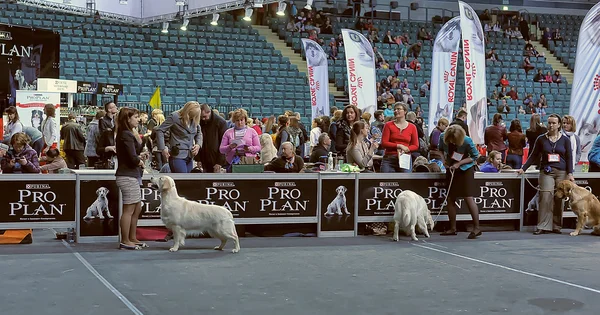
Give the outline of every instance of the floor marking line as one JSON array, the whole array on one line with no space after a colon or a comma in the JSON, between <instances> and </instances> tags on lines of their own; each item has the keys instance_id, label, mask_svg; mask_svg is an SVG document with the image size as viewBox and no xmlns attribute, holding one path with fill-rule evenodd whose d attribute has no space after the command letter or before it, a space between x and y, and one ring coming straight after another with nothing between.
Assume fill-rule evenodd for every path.
<instances>
[{"instance_id":1,"label":"floor marking line","mask_svg":"<svg viewBox=\"0 0 600 315\"><path fill-rule=\"evenodd\" d=\"M83 257L77 252L64 240L62 240L63 245L68 248L81 263L107 288L120 300L136 315L145 315L134 305L117 289L111 284Z\"/></svg>"},{"instance_id":2,"label":"floor marking line","mask_svg":"<svg viewBox=\"0 0 600 315\"><path fill-rule=\"evenodd\" d=\"M471 270L466 269L459 266L458 266L439 260L415 254L411 254L412 256L420 258L426 260L431 261L448 266L457 268L463 270L467 272L471 272Z\"/></svg>"},{"instance_id":3,"label":"floor marking line","mask_svg":"<svg viewBox=\"0 0 600 315\"><path fill-rule=\"evenodd\" d=\"M489 262L450 252L427 246L412 243L412 245L422 248L442 253L464 259L499 268L530 276L546 280L581 289L600 294L600 290L576 284L565 281L552 278L529 272L509 267L502 265Z\"/></svg>"}]
</instances>

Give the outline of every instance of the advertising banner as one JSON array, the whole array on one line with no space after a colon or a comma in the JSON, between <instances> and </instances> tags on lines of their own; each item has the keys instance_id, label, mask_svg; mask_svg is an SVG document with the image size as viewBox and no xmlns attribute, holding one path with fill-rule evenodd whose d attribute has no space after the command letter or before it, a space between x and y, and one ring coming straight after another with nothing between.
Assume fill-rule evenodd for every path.
<instances>
[{"instance_id":1,"label":"advertising banner","mask_svg":"<svg viewBox=\"0 0 600 315\"><path fill-rule=\"evenodd\" d=\"M38 78L38 85L37 90L43 92L49 92L70 93L77 93L77 81L72 80L54 79L42 78Z\"/></svg>"},{"instance_id":2,"label":"advertising banner","mask_svg":"<svg viewBox=\"0 0 600 315\"><path fill-rule=\"evenodd\" d=\"M37 180L35 181L0 181L0 191L2 191L2 203L0 203L0 223L31 222L39 223L42 222L75 222L75 197L74 193L76 185L76 180Z\"/></svg>"},{"instance_id":3,"label":"advertising banner","mask_svg":"<svg viewBox=\"0 0 600 315\"><path fill-rule=\"evenodd\" d=\"M330 112L329 105L329 90L328 67L328 55L325 53L320 45L310 39L302 38L302 41L306 56L308 73L308 81L310 93L311 107L312 116L311 117L311 121L318 117L325 116L329 116Z\"/></svg>"},{"instance_id":4,"label":"advertising banner","mask_svg":"<svg viewBox=\"0 0 600 315\"><path fill-rule=\"evenodd\" d=\"M89 82L77 81L77 93L88 94L97 94L98 90L98 83L94 82Z\"/></svg>"},{"instance_id":5,"label":"advertising banner","mask_svg":"<svg viewBox=\"0 0 600 315\"><path fill-rule=\"evenodd\" d=\"M465 2L459 1L461 23L460 24L462 36L463 57L465 80L467 119L470 136L475 144L484 144L484 132L487 125L487 95L485 61L485 46L483 30L479 19L476 12Z\"/></svg>"},{"instance_id":6,"label":"advertising banner","mask_svg":"<svg viewBox=\"0 0 600 315\"><path fill-rule=\"evenodd\" d=\"M59 72L60 35L53 31L42 29L33 29L30 27L19 27L0 24L0 111L2 114L7 106L16 106L16 90L37 90L38 78L59 78Z\"/></svg>"},{"instance_id":7,"label":"advertising banner","mask_svg":"<svg viewBox=\"0 0 600 315\"><path fill-rule=\"evenodd\" d=\"M98 87L97 94L112 95L118 96L123 95L123 86L120 84L112 84L98 83L97 85Z\"/></svg>"},{"instance_id":8,"label":"advertising banner","mask_svg":"<svg viewBox=\"0 0 600 315\"><path fill-rule=\"evenodd\" d=\"M457 75L458 53L461 40L460 17L457 16L447 22L438 33L433 46L432 65L432 71L429 104L429 117L428 124L431 135L440 118L447 118L451 123L454 105L456 80Z\"/></svg>"},{"instance_id":9,"label":"advertising banner","mask_svg":"<svg viewBox=\"0 0 600 315\"><path fill-rule=\"evenodd\" d=\"M358 216L394 216L396 197L404 190L410 190L424 197L433 216L437 215L447 195L447 184L445 180L439 179L427 179L395 180L361 179L359 183L359 193ZM513 179L476 179L474 184L479 186L479 195L474 198L481 214L514 213L520 213L520 178ZM456 200L457 214L469 214L467 206L463 199ZM445 206L440 214L444 215L448 214ZM463 183L452 183L454 185Z\"/></svg>"},{"instance_id":10,"label":"advertising banner","mask_svg":"<svg viewBox=\"0 0 600 315\"><path fill-rule=\"evenodd\" d=\"M582 152L580 161L584 162L588 161L588 155L593 143L593 142L600 130L600 114L599 110L600 104L600 3L597 3L586 15L580 27L578 39L573 82L567 82L572 84L569 114L575 118L581 142Z\"/></svg>"},{"instance_id":11,"label":"advertising banner","mask_svg":"<svg viewBox=\"0 0 600 315\"><path fill-rule=\"evenodd\" d=\"M229 209L235 218L265 218L288 217L316 217L317 209L317 179L270 179L260 180L240 179L238 180L175 180L179 195L189 200L201 203L219 205ZM149 181L144 180L142 191L142 211L140 219L160 219L160 195L157 190L146 188Z\"/></svg>"},{"instance_id":12,"label":"advertising banner","mask_svg":"<svg viewBox=\"0 0 600 315\"><path fill-rule=\"evenodd\" d=\"M327 176L322 176L321 203L321 231L354 231L355 221L355 188L356 182L354 177L348 178L327 178Z\"/></svg>"},{"instance_id":13,"label":"advertising banner","mask_svg":"<svg viewBox=\"0 0 600 315\"><path fill-rule=\"evenodd\" d=\"M115 236L119 234L119 190L117 185L115 179L110 180L80 180L80 214L80 236Z\"/></svg>"},{"instance_id":14,"label":"advertising banner","mask_svg":"<svg viewBox=\"0 0 600 315\"><path fill-rule=\"evenodd\" d=\"M54 118L56 127L60 126L60 93L56 92L48 92L26 91L18 90L16 93L16 106L20 121L25 126L30 126L42 131L42 125L47 116L44 113L44 107L48 104L52 104L56 109ZM60 139L55 139L55 140L60 148Z\"/></svg>"},{"instance_id":15,"label":"advertising banner","mask_svg":"<svg viewBox=\"0 0 600 315\"><path fill-rule=\"evenodd\" d=\"M376 60L371 43L359 32L348 29L342 29L347 68L348 88L349 100L350 104L357 106L363 113L370 112L373 120L377 104L376 80L375 64Z\"/></svg>"}]
</instances>

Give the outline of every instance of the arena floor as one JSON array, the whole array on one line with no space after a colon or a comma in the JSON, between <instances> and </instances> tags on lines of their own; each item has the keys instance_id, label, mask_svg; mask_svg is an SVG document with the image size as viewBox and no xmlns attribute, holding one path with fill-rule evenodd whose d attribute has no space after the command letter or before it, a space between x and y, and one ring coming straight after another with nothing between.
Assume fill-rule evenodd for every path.
<instances>
[{"instance_id":1,"label":"arena floor","mask_svg":"<svg viewBox=\"0 0 600 315\"><path fill-rule=\"evenodd\" d=\"M600 238L589 235L589 230L579 237L571 237L566 234L534 236L530 233L510 232L487 232L478 240L466 240L467 232L455 237L443 237L436 233L431 239L411 242L404 236L399 243L391 242L388 237L326 238L242 238L240 254L231 254L229 243L225 252L211 250L218 242L208 239L192 239L177 253L167 252L170 243L149 243L151 248L138 251L117 250L115 244L69 244L54 240L51 230L35 230L33 245L0 246L0 306L2 314L103 314L118 315L141 314L446 314L597 314L600 304Z\"/></svg>"}]
</instances>

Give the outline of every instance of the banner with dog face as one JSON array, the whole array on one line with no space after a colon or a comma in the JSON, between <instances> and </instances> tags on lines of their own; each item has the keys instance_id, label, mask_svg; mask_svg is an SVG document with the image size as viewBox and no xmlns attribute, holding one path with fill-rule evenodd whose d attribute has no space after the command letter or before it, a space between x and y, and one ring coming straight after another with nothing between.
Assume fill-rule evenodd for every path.
<instances>
[{"instance_id":1,"label":"banner with dog face","mask_svg":"<svg viewBox=\"0 0 600 315\"><path fill-rule=\"evenodd\" d=\"M469 132L470 136L475 144L484 144L484 131L487 125L487 96L485 58L485 42L482 25L474 9L465 2L459 1L461 24L462 41L464 68L465 82L467 117Z\"/></svg>"},{"instance_id":2,"label":"banner with dog face","mask_svg":"<svg viewBox=\"0 0 600 315\"><path fill-rule=\"evenodd\" d=\"M119 234L119 190L114 179L112 180L81 180L80 183L80 215L80 236L115 236Z\"/></svg>"},{"instance_id":3,"label":"banner with dog face","mask_svg":"<svg viewBox=\"0 0 600 315\"><path fill-rule=\"evenodd\" d=\"M19 117L20 122L25 126L30 126L42 132L42 125L47 116L44 113L44 107L48 104L52 104L55 108L55 119L56 126L60 126L60 93L56 92L43 92L18 90L16 96L16 107ZM60 146L60 139L55 139L58 143Z\"/></svg>"},{"instance_id":4,"label":"banner with dog face","mask_svg":"<svg viewBox=\"0 0 600 315\"><path fill-rule=\"evenodd\" d=\"M447 22L440 30L437 35L433 46L431 83L429 103L429 117L428 124L431 135L440 118L445 118L451 121L454 107L459 45L461 36L460 21L460 17L457 16Z\"/></svg>"},{"instance_id":5,"label":"banner with dog face","mask_svg":"<svg viewBox=\"0 0 600 315\"><path fill-rule=\"evenodd\" d=\"M600 3L598 3L587 13L580 27L572 86L569 114L575 118L581 142L582 152L580 160L583 162L588 161L588 155L594 141L600 129L600 112L597 110L600 105Z\"/></svg>"},{"instance_id":6,"label":"banner with dog face","mask_svg":"<svg viewBox=\"0 0 600 315\"><path fill-rule=\"evenodd\" d=\"M353 231L355 224L355 188L356 183L354 177L348 178L332 178L322 177L321 202L321 231Z\"/></svg>"},{"instance_id":7,"label":"banner with dog face","mask_svg":"<svg viewBox=\"0 0 600 315\"><path fill-rule=\"evenodd\" d=\"M74 193L76 185L76 180L44 181L33 181L25 180L23 181L0 181L0 191L2 191L2 203L0 203L0 222L4 223L25 222L62 222L75 221L75 197Z\"/></svg>"},{"instance_id":8,"label":"banner with dog face","mask_svg":"<svg viewBox=\"0 0 600 315\"><path fill-rule=\"evenodd\" d=\"M296 179L284 180L267 179L265 180L229 180L225 181L207 180L175 180L178 194L186 199L206 204L220 205L230 210L235 218L315 217L317 212L317 179ZM142 191L142 211L140 219L160 219L160 194L157 190L146 188L149 181L144 181Z\"/></svg>"},{"instance_id":9,"label":"banner with dog face","mask_svg":"<svg viewBox=\"0 0 600 315\"><path fill-rule=\"evenodd\" d=\"M395 202L398 195L404 190L411 190L423 197L433 215L437 215L447 195L447 184L446 180L435 179L387 180L369 179L360 179L359 184L359 193L358 216L393 216L395 209ZM476 179L473 184L479 186L479 196L475 196L474 200L478 206L481 214L504 213L520 213L520 178L514 179ZM468 207L462 198L456 201L457 214L469 214ZM440 214L446 215L448 210L445 206Z\"/></svg>"},{"instance_id":10,"label":"banner with dog face","mask_svg":"<svg viewBox=\"0 0 600 315\"><path fill-rule=\"evenodd\" d=\"M329 115L330 110L329 103L329 90L328 67L328 55L325 53L320 45L312 40L305 38L301 38L307 61L308 77L308 81L311 98L311 121L318 117Z\"/></svg>"}]
</instances>

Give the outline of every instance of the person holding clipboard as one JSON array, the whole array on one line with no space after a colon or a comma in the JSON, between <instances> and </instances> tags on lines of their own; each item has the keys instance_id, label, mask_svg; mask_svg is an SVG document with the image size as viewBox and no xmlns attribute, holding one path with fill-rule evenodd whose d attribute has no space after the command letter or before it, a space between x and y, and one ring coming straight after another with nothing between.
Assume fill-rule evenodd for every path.
<instances>
[{"instance_id":1,"label":"person holding clipboard","mask_svg":"<svg viewBox=\"0 0 600 315\"><path fill-rule=\"evenodd\" d=\"M470 137L466 136L465 130L459 125L450 125L440 136L440 140L438 146L439 150L443 152L446 170L446 177L449 184L447 198L447 206L450 225L450 229L440 234L446 236L457 235L456 230L456 198L464 198L472 218L474 227L470 234L468 235L468 239L474 239L482 234L479 225L479 211L473 197L478 195L478 186L474 184L474 170L475 162L479 156L479 152Z\"/></svg>"},{"instance_id":2,"label":"person holding clipboard","mask_svg":"<svg viewBox=\"0 0 600 315\"><path fill-rule=\"evenodd\" d=\"M411 172L412 166L412 162L410 157L410 153L418 150L419 146L418 133L415 125L406 120L406 115L408 111L407 104L398 101L394 106L394 119L386 123L383 128L381 140L381 146L386 150L381 165L381 172L386 173L391 173L396 172L407 173Z\"/></svg>"}]
</instances>

